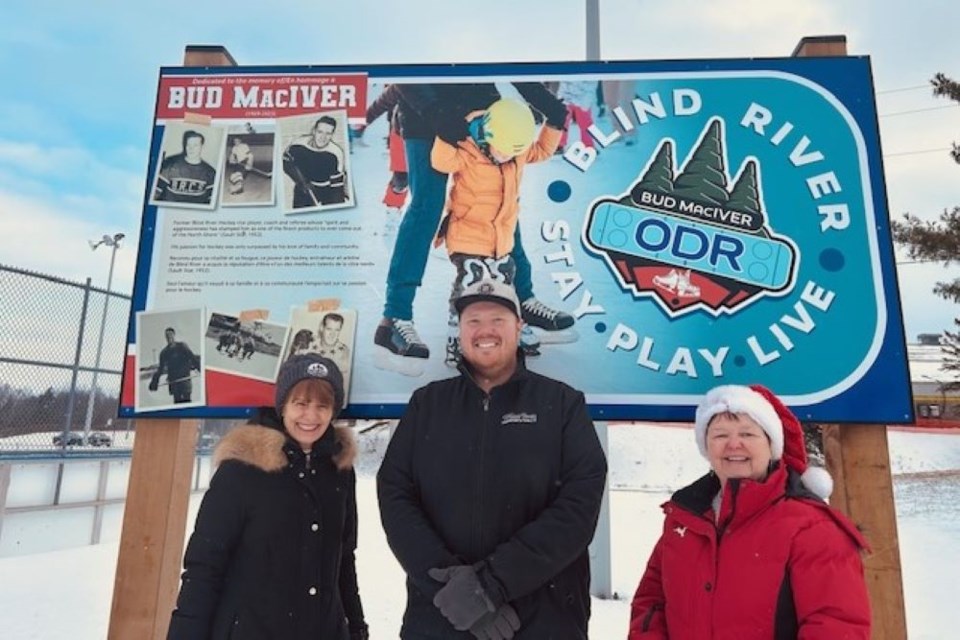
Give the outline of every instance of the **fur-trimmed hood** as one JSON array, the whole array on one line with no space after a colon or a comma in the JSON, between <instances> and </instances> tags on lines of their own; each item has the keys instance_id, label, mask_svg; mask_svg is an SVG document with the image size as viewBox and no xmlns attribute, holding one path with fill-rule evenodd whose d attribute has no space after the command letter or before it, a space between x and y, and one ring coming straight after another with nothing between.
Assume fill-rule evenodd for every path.
<instances>
[{"instance_id":1,"label":"fur-trimmed hood","mask_svg":"<svg viewBox=\"0 0 960 640\"><path fill-rule=\"evenodd\" d=\"M215 468L227 460L236 460L256 467L268 472L277 472L289 464L283 449L287 438L284 432L267 426L257 425L243 425L231 429L220 441L216 447L213 456L213 464ZM351 468L357 456L357 446L355 436L349 427L334 426L334 436L338 445L334 454L331 458L336 468L341 471Z\"/></svg>"}]
</instances>

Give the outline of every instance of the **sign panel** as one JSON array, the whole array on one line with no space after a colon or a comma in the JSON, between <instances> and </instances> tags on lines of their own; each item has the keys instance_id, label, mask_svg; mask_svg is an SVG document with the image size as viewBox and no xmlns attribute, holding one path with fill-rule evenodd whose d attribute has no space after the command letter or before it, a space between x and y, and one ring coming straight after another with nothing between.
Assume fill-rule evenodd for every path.
<instances>
[{"instance_id":1,"label":"sign panel","mask_svg":"<svg viewBox=\"0 0 960 640\"><path fill-rule=\"evenodd\" d=\"M760 382L776 390L805 420L908 423L912 416L902 323L891 246L868 58L840 58L500 65L162 69L160 79L121 411L122 415L239 416L273 399L272 375L289 354L311 350L336 357L350 374L347 417L397 417L414 388L456 373L456 318L450 314L450 297L476 277L511 281L524 303L526 366L584 390L595 418L689 420L698 398L715 384Z\"/></svg>"}]
</instances>

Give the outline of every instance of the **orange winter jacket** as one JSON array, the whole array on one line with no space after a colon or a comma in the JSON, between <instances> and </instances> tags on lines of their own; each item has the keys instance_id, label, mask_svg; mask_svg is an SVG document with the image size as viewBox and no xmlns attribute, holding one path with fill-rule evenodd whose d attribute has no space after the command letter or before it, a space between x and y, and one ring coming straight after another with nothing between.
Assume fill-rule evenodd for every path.
<instances>
[{"instance_id":1,"label":"orange winter jacket","mask_svg":"<svg viewBox=\"0 0 960 640\"><path fill-rule=\"evenodd\" d=\"M498 165L486 156L472 139L461 141L456 148L439 138L435 140L431 154L432 165L436 170L453 175L453 183L445 208L446 216L437 239L437 245L445 241L449 254L460 253L488 257L503 257L513 249L513 241L519 209L520 184L524 165L549 159L557 149L562 132L550 126L543 126L537 139L526 152L508 162Z\"/></svg>"}]
</instances>

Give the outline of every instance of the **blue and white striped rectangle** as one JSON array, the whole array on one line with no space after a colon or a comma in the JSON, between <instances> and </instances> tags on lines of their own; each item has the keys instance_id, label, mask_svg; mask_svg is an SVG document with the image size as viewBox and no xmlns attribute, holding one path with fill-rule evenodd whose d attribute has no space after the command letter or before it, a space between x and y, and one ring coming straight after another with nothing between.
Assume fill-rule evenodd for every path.
<instances>
[{"instance_id":1,"label":"blue and white striped rectangle","mask_svg":"<svg viewBox=\"0 0 960 640\"><path fill-rule=\"evenodd\" d=\"M713 274L769 290L781 290L789 284L795 258L794 248L784 241L686 220L647 209L625 206L611 202L603 202L596 206L589 222L586 238L597 248L615 251L709 274Z\"/></svg>"}]
</instances>

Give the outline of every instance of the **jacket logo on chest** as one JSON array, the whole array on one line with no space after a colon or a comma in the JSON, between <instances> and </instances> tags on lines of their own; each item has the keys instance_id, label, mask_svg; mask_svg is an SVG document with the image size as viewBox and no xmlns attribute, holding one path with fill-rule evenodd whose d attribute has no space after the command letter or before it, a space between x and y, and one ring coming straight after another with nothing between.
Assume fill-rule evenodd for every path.
<instances>
[{"instance_id":1,"label":"jacket logo on chest","mask_svg":"<svg viewBox=\"0 0 960 640\"><path fill-rule=\"evenodd\" d=\"M687 530L687 526L676 526L673 531L679 535L682 539L684 537Z\"/></svg>"},{"instance_id":2,"label":"jacket logo on chest","mask_svg":"<svg viewBox=\"0 0 960 640\"><path fill-rule=\"evenodd\" d=\"M533 413L507 413L502 416L501 425L514 424L533 424L537 422L537 414Z\"/></svg>"}]
</instances>

